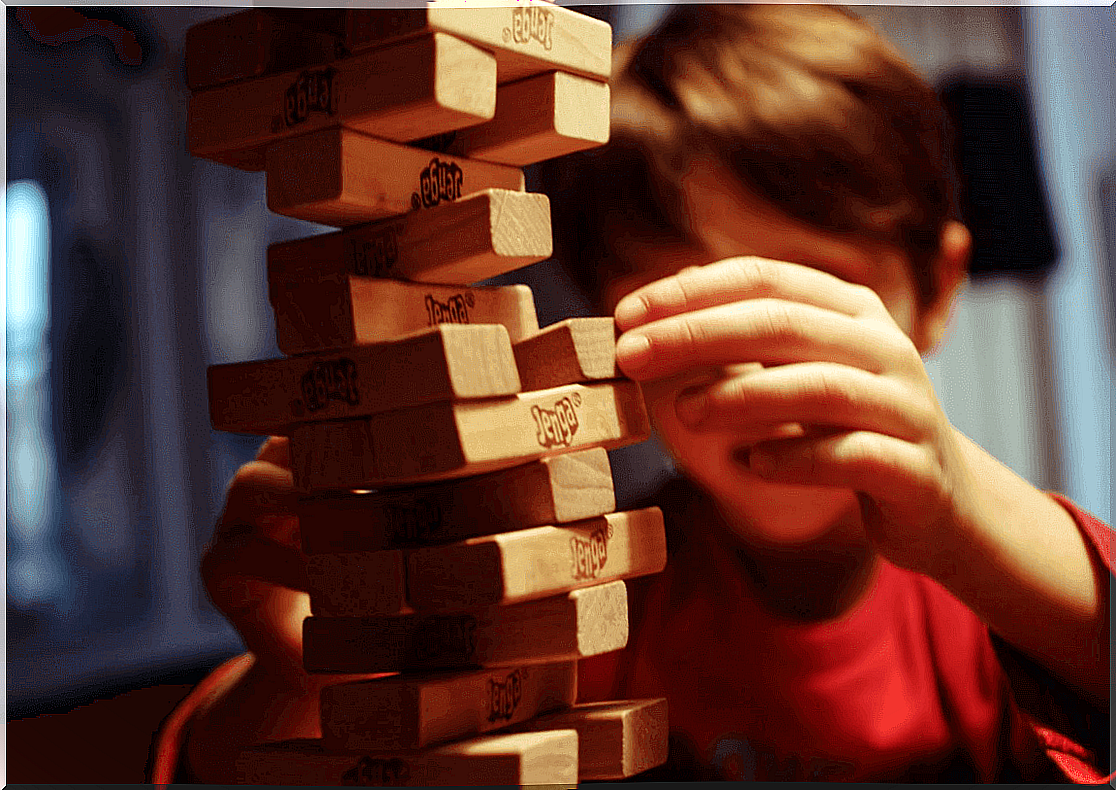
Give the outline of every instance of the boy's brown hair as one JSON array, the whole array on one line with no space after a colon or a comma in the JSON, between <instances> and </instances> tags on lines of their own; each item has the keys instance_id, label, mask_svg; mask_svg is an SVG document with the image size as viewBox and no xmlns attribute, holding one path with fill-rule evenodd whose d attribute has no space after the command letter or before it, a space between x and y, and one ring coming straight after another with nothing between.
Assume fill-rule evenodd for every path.
<instances>
[{"instance_id":1,"label":"boy's brown hair","mask_svg":"<svg viewBox=\"0 0 1116 790\"><path fill-rule=\"evenodd\" d=\"M932 262L944 221L957 217L956 180L951 162L949 125L937 96L887 41L849 12L829 6L745 5L677 6L651 35L615 52L612 81L612 138L608 145L585 156L552 185L557 256L590 295L599 296L606 281L639 265L611 254L608 242L620 233L647 242L700 243L699 230L689 224L679 182L693 152L711 155L749 191L763 197L791 216L823 229L896 244L907 252L923 305L936 295Z\"/></svg>"}]
</instances>

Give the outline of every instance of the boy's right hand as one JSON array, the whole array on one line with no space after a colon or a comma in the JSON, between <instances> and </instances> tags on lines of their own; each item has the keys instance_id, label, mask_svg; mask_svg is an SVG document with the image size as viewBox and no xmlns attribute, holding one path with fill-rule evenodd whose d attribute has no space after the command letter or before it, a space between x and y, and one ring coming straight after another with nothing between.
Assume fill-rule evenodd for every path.
<instances>
[{"instance_id":1,"label":"boy's right hand","mask_svg":"<svg viewBox=\"0 0 1116 790\"><path fill-rule=\"evenodd\" d=\"M228 487L225 506L202 560L202 577L211 600L239 632L247 648L254 654L257 669L300 683L306 674L302 666L302 620L310 614L304 554L301 549L288 438L270 437L253 460L239 469Z\"/></svg>"}]
</instances>

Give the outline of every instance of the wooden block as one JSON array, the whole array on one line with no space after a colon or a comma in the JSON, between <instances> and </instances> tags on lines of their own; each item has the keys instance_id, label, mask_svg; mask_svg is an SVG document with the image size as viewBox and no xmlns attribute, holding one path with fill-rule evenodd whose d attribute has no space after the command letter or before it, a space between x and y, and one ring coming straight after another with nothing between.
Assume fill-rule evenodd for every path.
<instances>
[{"instance_id":1,"label":"wooden block","mask_svg":"<svg viewBox=\"0 0 1116 790\"><path fill-rule=\"evenodd\" d=\"M192 92L229 82L245 80L280 71L311 67L327 63L342 55L342 36L309 29L290 20L280 18L262 9L254 8L195 25L187 30L185 40L185 68L187 85Z\"/></svg>"},{"instance_id":2,"label":"wooden block","mask_svg":"<svg viewBox=\"0 0 1116 790\"><path fill-rule=\"evenodd\" d=\"M466 42L441 34L433 34L330 63L318 69L303 69L217 87L193 94L189 104L189 144L192 155L234 164L250 154L253 162L265 161L265 147L296 136L342 125L383 139L404 142L476 124L494 117L496 94L496 64L491 54Z\"/></svg>"},{"instance_id":3,"label":"wooden block","mask_svg":"<svg viewBox=\"0 0 1116 790\"><path fill-rule=\"evenodd\" d=\"M550 257L553 251L549 199L542 194L490 189L391 220L352 227L343 231L272 245L268 249L269 290L274 295L283 279L334 278L353 275L416 280L428 283L459 285L493 277Z\"/></svg>"},{"instance_id":4,"label":"wooden block","mask_svg":"<svg viewBox=\"0 0 1116 790\"><path fill-rule=\"evenodd\" d=\"M608 83L562 72L549 72L512 83L502 84L497 91L495 115L491 121L457 131L447 152L466 157L508 165L523 166L602 145L608 141L610 122Z\"/></svg>"},{"instance_id":5,"label":"wooden block","mask_svg":"<svg viewBox=\"0 0 1116 790\"><path fill-rule=\"evenodd\" d=\"M322 224L340 226L359 224L449 202L469 193L493 188L523 191L524 179L521 169L500 165L466 160L381 140L344 128L331 128L297 136L268 146L266 154L268 208L277 213ZM443 244L455 242L451 238L440 240Z\"/></svg>"},{"instance_id":6,"label":"wooden block","mask_svg":"<svg viewBox=\"0 0 1116 790\"><path fill-rule=\"evenodd\" d=\"M628 638L627 593L623 580L539 600L457 614L410 615L399 617L310 617L303 621L303 655L306 669L311 672L371 673L376 672L410 672L440 668L511 666L574 660L624 648Z\"/></svg>"},{"instance_id":7,"label":"wooden block","mask_svg":"<svg viewBox=\"0 0 1116 790\"><path fill-rule=\"evenodd\" d=\"M658 573L665 567L667 557L664 525L661 510L652 508L615 513L562 526L546 526L476 538L445 546L412 550L407 558L407 600L416 611L462 609L536 599L604 582Z\"/></svg>"},{"instance_id":8,"label":"wooden block","mask_svg":"<svg viewBox=\"0 0 1116 790\"><path fill-rule=\"evenodd\" d=\"M215 429L267 435L286 435L296 423L354 417L430 402L507 395L519 391L519 380L505 327L498 325L465 325L443 324L390 341L353 347L340 352L211 366L207 372L211 420Z\"/></svg>"},{"instance_id":9,"label":"wooden block","mask_svg":"<svg viewBox=\"0 0 1116 790\"><path fill-rule=\"evenodd\" d=\"M406 614L413 611L406 603L405 558L402 551L381 551L377 552L351 552L331 554L317 554L308 558L307 569L312 614L321 617L346 617L358 612L361 616Z\"/></svg>"},{"instance_id":10,"label":"wooden block","mask_svg":"<svg viewBox=\"0 0 1116 790\"><path fill-rule=\"evenodd\" d=\"M345 494L302 499L298 507L302 542L305 553L368 551L446 543L481 535L584 519L615 511L615 499L608 454L603 448L595 448L549 457L501 471L439 484L383 491L370 494Z\"/></svg>"},{"instance_id":11,"label":"wooden block","mask_svg":"<svg viewBox=\"0 0 1116 790\"><path fill-rule=\"evenodd\" d=\"M569 707L576 698L577 676L576 662L559 663L455 673L433 674L421 677L399 676L326 686L321 693L322 732L324 745L335 749L381 751L422 748L428 745L485 733L524 721L543 713Z\"/></svg>"},{"instance_id":12,"label":"wooden block","mask_svg":"<svg viewBox=\"0 0 1116 790\"><path fill-rule=\"evenodd\" d=\"M573 385L481 401L446 402L375 415L366 419L298 425L290 433L294 482L299 491L363 489L464 477L511 467L542 457L591 446L616 447L646 439L651 432L638 383L622 380L588 385Z\"/></svg>"},{"instance_id":13,"label":"wooden block","mask_svg":"<svg viewBox=\"0 0 1116 790\"><path fill-rule=\"evenodd\" d=\"M437 30L468 40L495 53L497 59L498 79L501 84L555 69L607 81L611 73L612 30L607 23L571 10L535 0L519 0L491 6L470 3L466 9L461 2L429 2L425 8L382 10L350 10L347 18L346 43L353 51L397 38Z\"/></svg>"},{"instance_id":14,"label":"wooden block","mask_svg":"<svg viewBox=\"0 0 1116 790\"><path fill-rule=\"evenodd\" d=\"M514 344L513 348L524 391L539 390L574 383L615 378L621 375L616 367L615 356L616 329L613 319L608 317L571 318L551 325L539 332Z\"/></svg>"},{"instance_id":15,"label":"wooden block","mask_svg":"<svg viewBox=\"0 0 1116 790\"><path fill-rule=\"evenodd\" d=\"M428 327L444 323L505 325L512 343L539 332L534 302L530 288L524 285L482 288L413 283L363 276L343 275L315 280L304 277L290 277L271 282L270 297L275 312L278 346L284 353L294 355L386 341Z\"/></svg>"},{"instance_id":16,"label":"wooden block","mask_svg":"<svg viewBox=\"0 0 1116 790\"><path fill-rule=\"evenodd\" d=\"M578 735L572 729L545 732L486 735L417 752L362 754L331 750L320 740L294 740L262 744L245 750L235 762L240 783L256 785L317 785L405 786L546 785L568 787L576 786L578 770Z\"/></svg>"},{"instance_id":17,"label":"wooden block","mask_svg":"<svg viewBox=\"0 0 1116 790\"><path fill-rule=\"evenodd\" d=\"M667 761L669 729L666 698L623 701L581 703L568 710L545 715L516 726L515 731L558 731L573 729L579 734L579 781L600 781L617 780L635 776Z\"/></svg>"}]
</instances>

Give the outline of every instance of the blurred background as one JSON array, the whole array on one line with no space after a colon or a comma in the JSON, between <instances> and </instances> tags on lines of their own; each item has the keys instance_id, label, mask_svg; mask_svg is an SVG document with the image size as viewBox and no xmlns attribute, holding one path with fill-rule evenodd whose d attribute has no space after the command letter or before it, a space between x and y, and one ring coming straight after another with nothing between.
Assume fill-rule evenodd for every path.
<instances>
[{"instance_id":1,"label":"blurred background","mask_svg":"<svg viewBox=\"0 0 1116 790\"><path fill-rule=\"evenodd\" d=\"M7 480L7 719L57 712L156 682L189 684L241 644L205 597L196 570L231 474L258 449L260 438L214 432L209 426L204 369L212 364L278 356L265 280L266 245L326 230L267 212L264 177L191 158L186 148L185 30L231 9L195 7L7 8L6 360ZM1113 319L1116 289L1116 13L1112 8L860 7L854 9L888 35L941 91L958 119L969 222L976 236L977 261L946 341L929 363L944 408L958 427L1036 486L1062 491L1104 520L1112 523ZM554 265L544 262L500 281L532 285L543 324L587 311ZM621 499L637 496L641 482L670 471L655 446L639 446L614 456ZM612 23L616 42L648 30L669 6L617 5L579 8ZM529 189L544 189L538 172L529 174Z\"/></svg>"}]
</instances>

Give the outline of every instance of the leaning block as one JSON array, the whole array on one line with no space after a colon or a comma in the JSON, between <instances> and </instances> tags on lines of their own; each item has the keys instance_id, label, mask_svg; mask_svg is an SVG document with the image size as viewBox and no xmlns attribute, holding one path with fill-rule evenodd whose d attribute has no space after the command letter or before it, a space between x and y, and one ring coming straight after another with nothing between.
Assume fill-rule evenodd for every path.
<instances>
[{"instance_id":1,"label":"leaning block","mask_svg":"<svg viewBox=\"0 0 1116 790\"><path fill-rule=\"evenodd\" d=\"M523 191L524 174L517 168L463 159L381 140L346 128L329 128L274 143L266 149L267 201L269 209L280 214L327 225L344 226L363 223L420 209L428 209L472 192L495 188ZM452 239L443 239L442 243L453 243Z\"/></svg>"},{"instance_id":2,"label":"leaning block","mask_svg":"<svg viewBox=\"0 0 1116 790\"><path fill-rule=\"evenodd\" d=\"M524 721L543 713L569 707L576 698L577 676L576 662L559 663L458 673L437 674L420 677L400 676L326 686L321 693L322 742L329 748L349 750L387 751L422 748L429 745L488 732Z\"/></svg>"},{"instance_id":3,"label":"leaning block","mask_svg":"<svg viewBox=\"0 0 1116 790\"><path fill-rule=\"evenodd\" d=\"M564 591L615 580L659 573L665 566L667 557L664 524L660 509L653 507L634 511L620 512L561 526L547 526L471 539L451 545L412 550L407 559L407 600L416 611L466 609L472 607L513 603L555 595Z\"/></svg>"},{"instance_id":4,"label":"leaning block","mask_svg":"<svg viewBox=\"0 0 1116 790\"><path fill-rule=\"evenodd\" d=\"M609 89L608 83L562 72L551 72L498 87L495 114L491 121L457 130L447 152L464 157L520 167L602 145L608 141L610 124Z\"/></svg>"},{"instance_id":5,"label":"leaning block","mask_svg":"<svg viewBox=\"0 0 1116 790\"><path fill-rule=\"evenodd\" d=\"M463 325L443 324L390 341L347 349L341 352L211 366L207 371L211 421L217 430L285 436L296 423L356 417L429 402L510 395L521 389L506 329L499 325Z\"/></svg>"},{"instance_id":6,"label":"leaning block","mask_svg":"<svg viewBox=\"0 0 1116 790\"><path fill-rule=\"evenodd\" d=\"M304 667L310 672L369 673L382 672L410 672L442 668L511 666L579 659L624 648L628 638L627 592L623 581L615 581L548 598L506 606L493 606L473 612L454 614L411 615L399 617L310 617L303 621Z\"/></svg>"},{"instance_id":7,"label":"leaning block","mask_svg":"<svg viewBox=\"0 0 1116 790\"><path fill-rule=\"evenodd\" d=\"M329 62L341 56L341 35L316 31L258 8L253 8L196 25L187 30L185 40L185 69L187 85L192 92L226 83L251 79L269 73L316 66Z\"/></svg>"},{"instance_id":8,"label":"leaning block","mask_svg":"<svg viewBox=\"0 0 1116 790\"><path fill-rule=\"evenodd\" d=\"M441 34L432 34L314 68L303 69L217 87L191 95L189 119L189 142L191 154L256 171L265 165L265 147L288 138L342 125L385 140L404 142L480 123L493 117L496 99L496 64L491 54L466 42Z\"/></svg>"},{"instance_id":9,"label":"leaning block","mask_svg":"<svg viewBox=\"0 0 1116 790\"><path fill-rule=\"evenodd\" d=\"M576 786L578 775L578 735L572 729L545 732L487 735L418 752L363 754L328 749L321 740L294 740L261 744L245 750L238 758L236 764L239 782L250 785L379 786L407 786L546 785L563 788Z\"/></svg>"},{"instance_id":10,"label":"leaning block","mask_svg":"<svg viewBox=\"0 0 1116 790\"><path fill-rule=\"evenodd\" d=\"M638 383L619 380L602 383L568 386L481 401L445 402L374 415L365 419L302 424L291 430L291 455L295 486L301 491L363 489L464 477L516 466L538 458L591 446L613 448L647 439L651 431Z\"/></svg>"},{"instance_id":11,"label":"leaning block","mask_svg":"<svg viewBox=\"0 0 1116 790\"><path fill-rule=\"evenodd\" d=\"M286 354L295 355L386 341L427 327L445 323L472 324L503 324L512 343L538 332L538 324L532 292L526 285L480 288L413 283L353 275L342 275L314 280L304 277L287 277L271 283L270 295L275 315L278 346Z\"/></svg>"},{"instance_id":12,"label":"leaning block","mask_svg":"<svg viewBox=\"0 0 1116 790\"><path fill-rule=\"evenodd\" d=\"M521 340L513 346L523 391L545 389L566 384L616 378L621 375L615 362L616 329L613 318L604 317L571 318L551 325L531 336Z\"/></svg>"},{"instance_id":13,"label":"leaning block","mask_svg":"<svg viewBox=\"0 0 1116 790\"><path fill-rule=\"evenodd\" d=\"M402 551L383 551L379 552L351 552L332 554L318 554L309 557L306 565L312 614L319 617L346 617L358 612L360 616L408 614L413 610L406 604L405 559Z\"/></svg>"},{"instance_id":14,"label":"leaning block","mask_svg":"<svg viewBox=\"0 0 1116 790\"><path fill-rule=\"evenodd\" d=\"M389 40L435 30L460 37L494 52L497 59L498 79L501 84L556 69L608 81L611 71L611 28L607 23L571 10L535 0L520 0L491 6L470 3L466 9L461 2L429 2L425 8L395 9L391 11L350 10L346 19L345 42L354 51Z\"/></svg>"},{"instance_id":15,"label":"leaning block","mask_svg":"<svg viewBox=\"0 0 1116 790\"><path fill-rule=\"evenodd\" d=\"M437 484L364 494L346 494L305 498L297 505L304 552L308 553L368 551L451 542L481 535L579 520L612 512L616 506L608 452L597 447L541 459L494 473Z\"/></svg>"},{"instance_id":16,"label":"leaning block","mask_svg":"<svg viewBox=\"0 0 1116 790\"><path fill-rule=\"evenodd\" d=\"M418 212L407 214L392 220L362 225L337 232L269 246L268 253L269 290L274 296L282 279L335 278L346 274L414 280L430 283L460 285L492 277L548 258L553 253L549 202L546 195L505 190L490 189Z\"/></svg>"},{"instance_id":17,"label":"leaning block","mask_svg":"<svg viewBox=\"0 0 1116 790\"><path fill-rule=\"evenodd\" d=\"M517 726L515 731L558 731L573 729L577 731L579 743L579 781L605 781L629 778L667 762L669 733L666 698L577 704L569 710L541 716Z\"/></svg>"}]
</instances>

